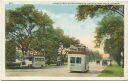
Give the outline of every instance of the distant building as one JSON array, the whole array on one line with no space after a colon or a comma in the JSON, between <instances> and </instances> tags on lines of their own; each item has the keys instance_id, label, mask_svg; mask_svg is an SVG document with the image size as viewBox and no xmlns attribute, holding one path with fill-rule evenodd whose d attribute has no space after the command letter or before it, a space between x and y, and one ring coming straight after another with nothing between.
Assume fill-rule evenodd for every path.
<instances>
[{"instance_id":1,"label":"distant building","mask_svg":"<svg viewBox=\"0 0 128 81\"><path fill-rule=\"evenodd\" d=\"M110 57L110 55L108 54L101 54L102 59L109 59Z\"/></svg>"}]
</instances>

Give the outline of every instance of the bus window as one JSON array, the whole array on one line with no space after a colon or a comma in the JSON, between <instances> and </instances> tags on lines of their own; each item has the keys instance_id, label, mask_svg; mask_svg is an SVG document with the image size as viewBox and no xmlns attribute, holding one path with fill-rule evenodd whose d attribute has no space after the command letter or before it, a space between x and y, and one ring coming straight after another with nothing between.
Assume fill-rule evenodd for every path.
<instances>
[{"instance_id":1,"label":"bus window","mask_svg":"<svg viewBox=\"0 0 128 81\"><path fill-rule=\"evenodd\" d=\"M36 63L37 62L40 62L46 60L43 58L35 58Z\"/></svg>"},{"instance_id":2,"label":"bus window","mask_svg":"<svg viewBox=\"0 0 128 81\"><path fill-rule=\"evenodd\" d=\"M75 63L75 57L71 57L70 59L70 63Z\"/></svg>"},{"instance_id":3,"label":"bus window","mask_svg":"<svg viewBox=\"0 0 128 81\"><path fill-rule=\"evenodd\" d=\"M35 58L35 62L38 62L38 60L39 59Z\"/></svg>"},{"instance_id":4,"label":"bus window","mask_svg":"<svg viewBox=\"0 0 128 81\"><path fill-rule=\"evenodd\" d=\"M41 58L41 61L44 61L44 58Z\"/></svg>"},{"instance_id":5,"label":"bus window","mask_svg":"<svg viewBox=\"0 0 128 81\"><path fill-rule=\"evenodd\" d=\"M35 58L35 61L38 62L40 61L40 58Z\"/></svg>"},{"instance_id":6,"label":"bus window","mask_svg":"<svg viewBox=\"0 0 128 81\"><path fill-rule=\"evenodd\" d=\"M81 63L81 58L80 57L76 57L76 63L82 64Z\"/></svg>"}]
</instances>

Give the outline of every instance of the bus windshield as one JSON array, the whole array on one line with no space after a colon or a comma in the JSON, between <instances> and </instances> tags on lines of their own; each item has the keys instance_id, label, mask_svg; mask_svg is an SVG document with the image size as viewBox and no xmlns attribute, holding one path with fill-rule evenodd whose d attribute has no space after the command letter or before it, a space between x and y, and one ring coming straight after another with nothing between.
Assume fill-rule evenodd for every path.
<instances>
[{"instance_id":1,"label":"bus windshield","mask_svg":"<svg viewBox=\"0 0 128 81\"><path fill-rule=\"evenodd\" d=\"M75 57L71 57L70 59L70 63L75 63Z\"/></svg>"},{"instance_id":2,"label":"bus windshield","mask_svg":"<svg viewBox=\"0 0 128 81\"><path fill-rule=\"evenodd\" d=\"M80 57L76 57L76 63L82 64L81 63L81 58Z\"/></svg>"},{"instance_id":3,"label":"bus windshield","mask_svg":"<svg viewBox=\"0 0 128 81\"><path fill-rule=\"evenodd\" d=\"M44 61L44 58L35 58L35 61Z\"/></svg>"},{"instance_id":4,"label":"bus windshield","mask_svg":"<svg viewBox=\"0 0 128 81\"><path fill-rule=\"evenodd\" d=\"M81 64L81 58L79 57L71 57L70 59L70 63L74 63Z\"/></svg>"}]
</instances>

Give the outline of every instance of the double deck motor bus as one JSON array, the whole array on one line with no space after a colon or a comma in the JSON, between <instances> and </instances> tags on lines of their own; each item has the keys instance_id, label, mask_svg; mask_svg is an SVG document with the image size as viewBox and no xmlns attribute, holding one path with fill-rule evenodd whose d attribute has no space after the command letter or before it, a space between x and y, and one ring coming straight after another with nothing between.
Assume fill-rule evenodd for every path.
<instances>
[{"instance_id":1,"label":"double deck motor bus","mask_svg":"<svg viewBox=\"0 0 128 81\"><path fill-rule=\"evenodd\" d=\"M41 57L37 56L39 57L35 56L33 57L27 57L21 62L21 66L19 67L23 68L25 67L32 68L40 68L45 66L45 57Z\"/></svg>"},{"instance_id":2,"label":"double deck motor bus","mask_svg":"<svg viewBox=\"0 0 128 81\"><path fill-rule=\"evenodd\" d=\"M85 72L89 70L89 57L86 51L86 47L84 46L80 46L74 47L76 46L70 46L68 54L68 67L70 72L76 71Z\"/></svg>"},{"instance_id":3,"label":"double deck motor bus","mask_svg":"<svg viewBox=\"0 0 128 81\"><path fill-rule=\"evenodd\" d=\"M32 68L33 67L37 68L44 67L45 67L45 57L37 57L33 58Z\"/></svg>"}]
</instances>

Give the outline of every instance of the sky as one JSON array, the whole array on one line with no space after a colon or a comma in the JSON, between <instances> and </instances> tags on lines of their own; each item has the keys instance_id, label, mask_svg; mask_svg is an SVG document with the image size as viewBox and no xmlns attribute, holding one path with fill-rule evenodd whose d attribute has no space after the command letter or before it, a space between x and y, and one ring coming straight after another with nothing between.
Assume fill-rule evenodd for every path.
<instances>
[{"instance_id":1,"label":"sky","mask_svg":"<svg viewBox=\"0 0 128 81\"><path fill-rule=\"evenodd\" d=\"M95 30L99 21L102 19L102 16L92 18L88 17L86 20L79 22L77 21L75 17L76 11L76 9L78 5L74 4L76 5L69 4L71 5L67 4L64 5L60 4L34 4L35 8L39 10L40 11L46 12L49 16L54 22L53 26L55 27L53 28L60 27L62 29L63 29L65 35L69 35L70 37L74 37L80 40L80 42L86 45L89 49L94 50L99 50L100 53L104 53L102 49L103 48L96 49L98 48L93 47L95 46L94 42L95 38L94 39L95 31ZM6 9L14 9L18 7L20 7L24 4L6 4Z\"/></svg>"}]
</instances>

